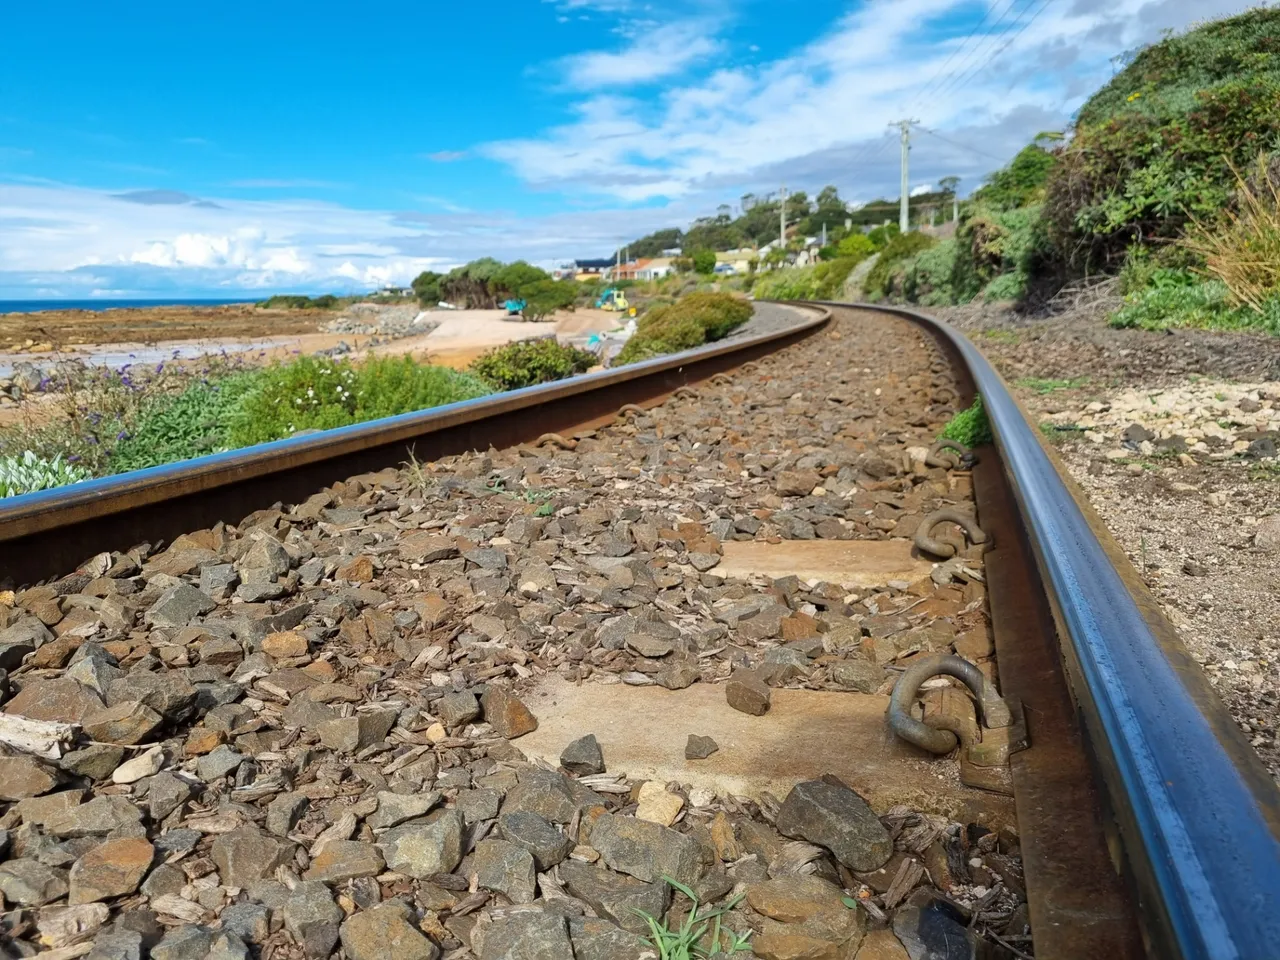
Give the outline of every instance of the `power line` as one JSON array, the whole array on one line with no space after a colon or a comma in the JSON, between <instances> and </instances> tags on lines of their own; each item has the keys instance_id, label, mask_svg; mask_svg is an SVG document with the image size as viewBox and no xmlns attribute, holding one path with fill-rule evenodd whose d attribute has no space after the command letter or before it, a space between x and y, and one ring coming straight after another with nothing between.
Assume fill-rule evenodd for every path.
<instances>
[{"instance_id":1,"label":"power line","mask_svg":"<svg viewBox=\"0 0 1280 960\"><path fill-rule=\"evenodd\" d=\"M962 78L955 89L960 90L975 76L997 59L1001 55L1030 28L1053 0L1042 0L1040 5L1028 20L1024 22L1019 30L995 50L988 59ZM1034 0L1031 0L1021 13L1025 14L1029 10Z\"/></svg>"},{"instance_id":2,"label":"power line","mask_svg":"<svg viewBox=\"0 0 1280 960\"><path fill-rule=\"evenodd\" d=\"M1001 158L977 149L944 136L931 129L921 126L920 129L924 132L937 139L952 145L969 151L976 154L996 161L1002 163L1006 162L1005 158Z\"/></svg>"},{"instance_id":3,"label":"power line","mask_svg":"<svg viewBox=\"0 0 1280 960\"><path fill-rule=\"evenodd\" d=\"M974 50L971 56L954 71L954 75L935 92L934 97L939 98L946 94L962 89L971 77L991 62L993 55L982 62L982 56L996 49L1002 40L1006 38L1017 25L1018 19L1029 11L1035 0L1026 0L1025 5L1017 11L1013 20L1009 20L1010 14L1014 14L1020 0L1011 0L993 26L992 30ZM1000 29L1008 21L1008 25Z\"/></svg>"},{"instance_id":4,"label":"power line","mask_svg":"<svg viewBox=\"0 0 1280 960\"><path fill-rule=\"evenodd\" d=\"M983 18L958 47L952 50L951 54L925 86L911 105L912 110L928 95L933 84L937 82L954 60L968 48L970 41L975 39L991 19L992 13L996 10L999 0L993 0L990 6L988 6ZM977 45L981 46L981 39Z\"/></svg>"}]
</instances>

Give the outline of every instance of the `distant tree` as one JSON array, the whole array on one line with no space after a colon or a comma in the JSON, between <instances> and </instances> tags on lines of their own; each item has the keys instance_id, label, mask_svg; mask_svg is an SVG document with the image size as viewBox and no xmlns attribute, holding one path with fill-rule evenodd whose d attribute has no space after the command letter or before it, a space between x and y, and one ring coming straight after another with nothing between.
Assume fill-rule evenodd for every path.
<instances>
[{"instance_id":1,"label":"distant tree","mask_svg":"<svg viewBox=\"0 0 1280 960\"><path fill-rule=\"evenodd\" d=\"M440 283L442 275L432 271L422 271L412 282L411 286L420 304L425 307L436 305L440 300Z\"/></svg>"},{"instance_id":2,"label":"distant tree","mask_svg":"<svg viewBox=\"0 0 1280 960\"><path fill-rule=\"evenodd\" d=\"M651 258L660 256L664 250L681 247L683 242L684 232L678 228L666 228L634 241L627 245L627 249L630 255L635 258ZM616 259L622 250L614 252L613 258Z\"/></svg>"},{"instance_id":3,"label":"distant tree","mask_svg":"<svg viewBox=\"0 0 1280 960\"><path fill-rule=\"evenodd\" d=\"M694 271L694 263L691 258L682 256L672 259L672 268L679 273L688 273Z\"/></svg>"},{"instance_id":4,"label":"distant tree","mask_svg":"<svg viewBox=\"0 0 1280 960\"><path fill-rule=\"evenodd\" d=\"M707 249L694 250L691 257L694 269L697 273L705 275L710 275L714 273L716 262L715 251Z\"/></svg>"}]
</instances>

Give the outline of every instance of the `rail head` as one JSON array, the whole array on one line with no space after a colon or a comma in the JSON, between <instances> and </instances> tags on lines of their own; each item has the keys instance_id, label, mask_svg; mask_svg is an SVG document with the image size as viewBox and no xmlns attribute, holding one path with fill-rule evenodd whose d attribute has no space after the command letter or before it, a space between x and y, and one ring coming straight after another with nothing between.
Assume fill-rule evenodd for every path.
<instances>
[{"instance_id":1,"label":"rail head","mask_svg":"<svg viewBox=\"0 0 1280 960\"><path fill-rule=\"evenodd\" d=\"M949 343L964 363L982 400L1064 641L1064 658L1119 825L1155 957L1218 960L1280 957L1280 791L1114 539L1056 467L1043 442L996 371L964 334L939 320L906 308L832 302L824 305L879 311L910 319Z\"/></svg>"},{"instance_id":2,"label":"rail head","mask_svg":"<svg viewBox=\"0 0 1280 960\"><path fill-rule=\"evenodd\" d=\"M813 316L787 328L753 336L730 338L699 348L550 383L292 438L0 500L0 543L56 532L85 522L157 505L176 497L213 493L229 486L314 465L377 447L410 443L419 438L457 426L479 423L558 401L614 389L649 378L680 373L732 355L783 343L813 331L830 320L830 310L818 304L793 304Z\"/></svg>"}]
</instances>

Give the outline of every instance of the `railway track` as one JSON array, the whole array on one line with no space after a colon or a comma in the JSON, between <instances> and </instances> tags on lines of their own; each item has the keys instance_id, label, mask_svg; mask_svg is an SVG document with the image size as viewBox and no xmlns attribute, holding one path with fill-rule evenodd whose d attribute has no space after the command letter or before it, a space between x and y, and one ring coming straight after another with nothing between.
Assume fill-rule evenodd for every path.
<instances>
[{"instance_id":1,"label":"railway track","mask_svg":"<svg viewBox=\"0 0 1280 960\"><path fill-rule=\"evenodd\" d=\"M38 944L67 956L327 955L334 948L365 960L390 938L420 957L642 957L648 928L633 907L678 926L692 906L662 882L679 879L764 957L1266 957L1280 955L1276 788L1109 536L1070 487L991 368L963 337L909 311L797 304L794 328L556 384L0 503L0 577L19 589L0 603L0 664L9 670L0 739L29 741L0 757L1 949L22 956ZM982 393L997 440L969 461L930 442L975 391ZM981 526L964 539L937 511L975 515ZM967 679L976 701L929 675L944 669ZM883 716L898 684L894 729L929 753L891 734Z\"/></svg>"}]
</instances>

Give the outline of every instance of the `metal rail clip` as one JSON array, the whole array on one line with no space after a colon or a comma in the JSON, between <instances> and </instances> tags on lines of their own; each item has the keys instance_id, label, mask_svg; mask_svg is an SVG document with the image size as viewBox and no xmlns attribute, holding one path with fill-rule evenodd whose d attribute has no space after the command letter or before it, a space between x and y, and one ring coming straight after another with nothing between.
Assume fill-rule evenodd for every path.
<instances>
[{"instance_id":1,"label":"metal rail clip","mask_svg":"<svg viewBox=\"0 0 1280 960\"><path fill-rule=\"evenodd\" d=\"M955 655L944 654L927 658L913 665L899 678L892 695L888 712L889 727L897 736L932 753L945 755L960 745L960 781L969 786L1012 796L1013 792L1008 762L1009 755L1028 747L1024 715L1020 701L1001 698L993 685L974 664ZM959 680L973 693L974 701L952 686L925 693L923 719L916 719L911 712L922 683L935 676L949 676ZM983 724L979 725L974 700L981 710Z\"/></svg>"}]
</instances>

